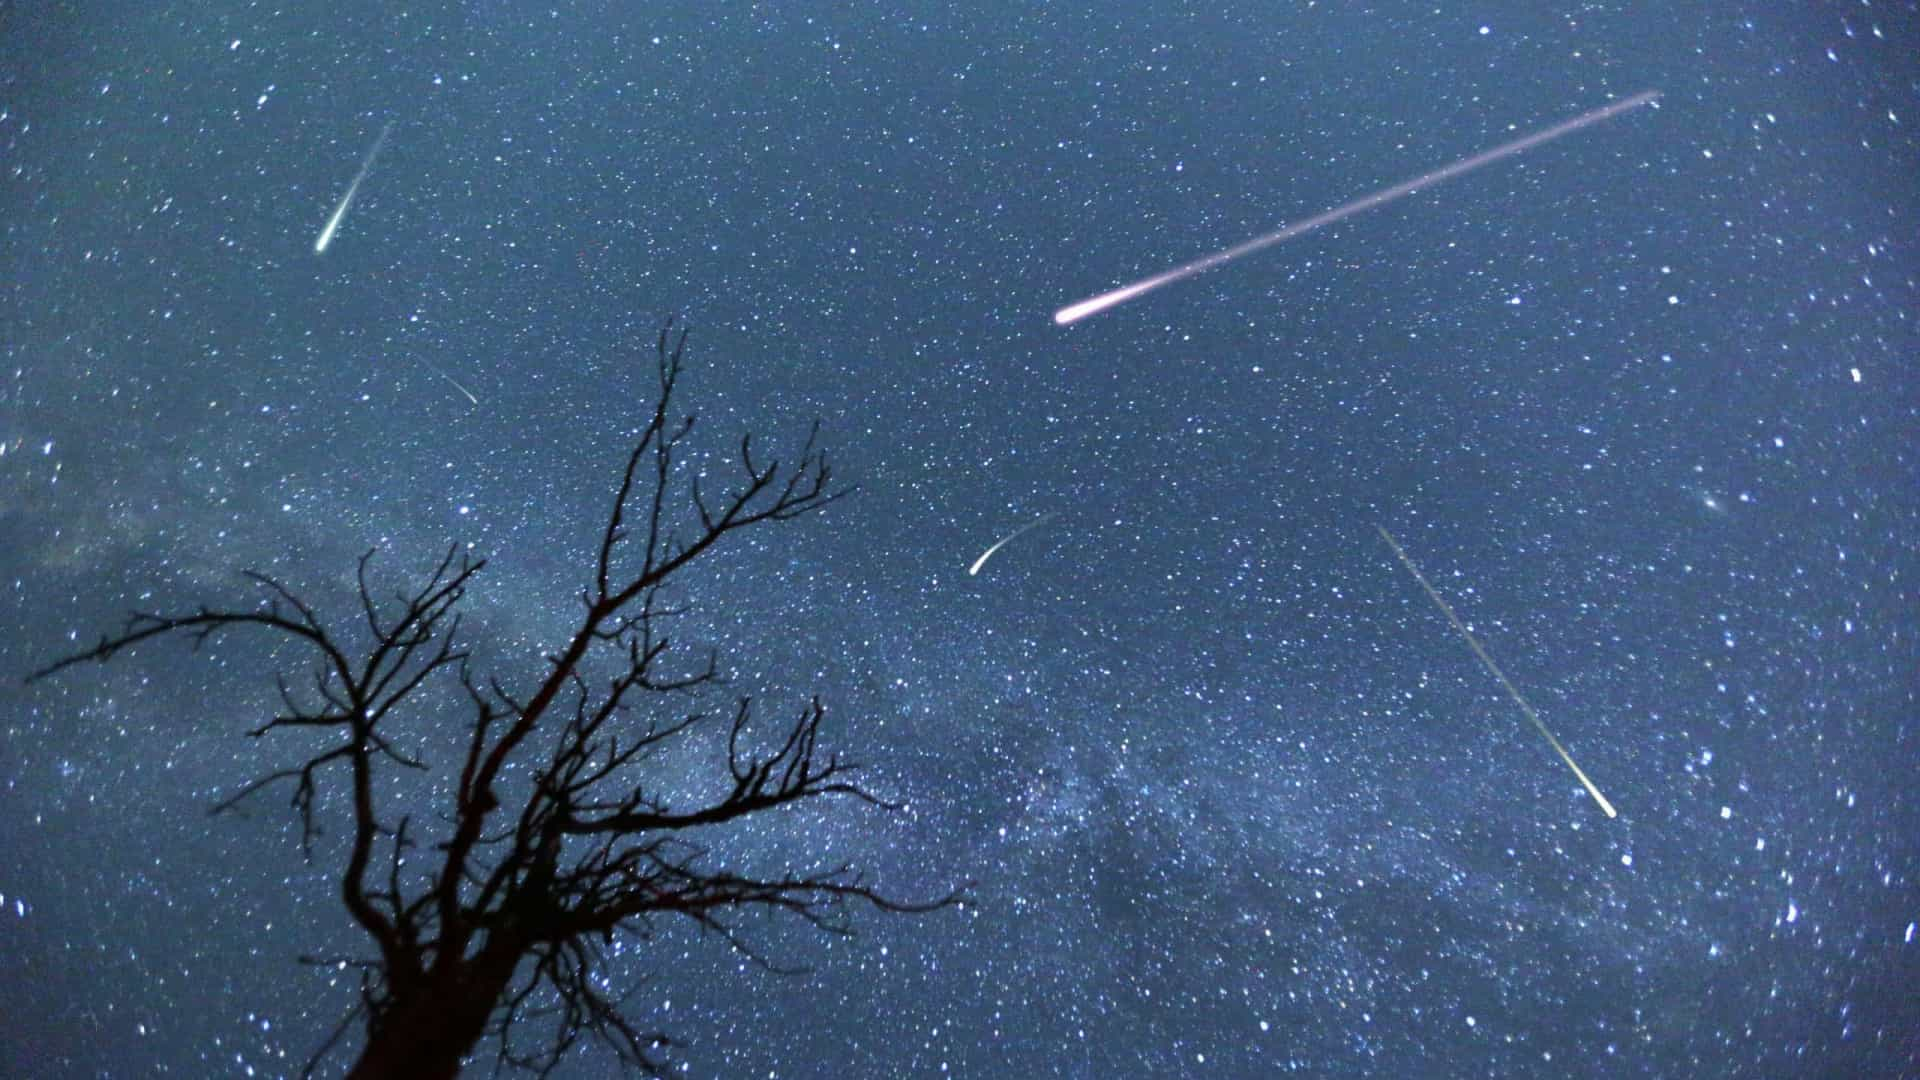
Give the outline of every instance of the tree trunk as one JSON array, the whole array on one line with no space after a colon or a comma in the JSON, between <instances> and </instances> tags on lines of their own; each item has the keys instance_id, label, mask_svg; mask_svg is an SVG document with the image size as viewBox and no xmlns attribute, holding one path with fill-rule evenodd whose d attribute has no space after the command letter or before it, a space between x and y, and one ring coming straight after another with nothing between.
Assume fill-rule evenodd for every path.
<instances>
[{"instance_id":1,"label":"tree trunk","mask_svg":"<svg viewBox=\"0 0 1920 1080\"><path fill-rule=\"evenodd\" d=\"M497 955L490 948L471 960L431 974L396 997L369 1036L348 1080L454 1080L464 1060L484 1033L488 1019L509 988L520 954Z\"/></svg>"}]
</instances>

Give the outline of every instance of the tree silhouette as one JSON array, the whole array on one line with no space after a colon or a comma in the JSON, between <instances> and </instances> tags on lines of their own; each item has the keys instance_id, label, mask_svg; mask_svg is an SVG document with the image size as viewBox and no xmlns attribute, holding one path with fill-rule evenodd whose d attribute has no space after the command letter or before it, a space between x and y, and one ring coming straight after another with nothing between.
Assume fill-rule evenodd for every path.
<instances>
[{"instance_id":1,"label":"tree silhouette","mask_svg":"<svg viewBox=\"0 0 1920 1080\"><path fill-rule=\"evenodd\" d=\"M739 442L739 477L716 498L675 463L695 423L671 412L686 340L668 322L657 342L658 403L626 462L599 544L579 623L531 692L519 697L498 679L477 679L458 635L460 603L484 563L451 548L417 590L382 604L367 580L372 551L360 558L358 579L364 629L351 643L287 586L261 573L246 572L265 595L254 609L131 615L122 630L29 676L35 680L167 635L186 635L196 647L228 631L256 627L317 654L310 686L299 689L277 674L281 710L247 734L257 738L287 727L334 735L301 765L258 778L212 809L217 815L276 785L290 785L306 857L312 860L317 796L344 772L352 822L338 884L348 912L374 946L369 957L302 957L306 963L359 970L359 1001L308 1061L309 1075L357 1025L365 1033L351 1077L451 1077L488 1035L498 1040L498 1066L547 1074L586 1037L598 1038L632 1069L660 1073L670 1038L635 1027L597 973L620 935L646 937L652 919L681 915L766 967L773 968L738 932L742 920L761 910L792 915L827 933L848 934L844 903L857 900L887 912L923 912L958 903L958 892L919 904L888 899L849 867L765 876L713 865L697 836L804 800L838 795L893 809L852 781L853 765L818 747L823 708L817 696L774 739L756 740L750 700L742 697L716 715L700 710L701 691L720 682L713 655L692 670L670 670L667 622L680 611L662 592L684 569L735 533L800 518L841 497L813 427L793 465L756 461L750 434ZM423 797L444 802L429 829L400 813L382 772L430 770L393 728L437 688L467 715L458 780ZM726 774L703 801L671 805L645 773L649 760L709 728L725 726Z\"/></svg>"}]
</instances>

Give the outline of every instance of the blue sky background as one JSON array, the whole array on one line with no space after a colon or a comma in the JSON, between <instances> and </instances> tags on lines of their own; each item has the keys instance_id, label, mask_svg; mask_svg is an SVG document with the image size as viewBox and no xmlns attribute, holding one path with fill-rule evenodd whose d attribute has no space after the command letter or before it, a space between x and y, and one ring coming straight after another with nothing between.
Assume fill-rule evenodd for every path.
<instances>
[{"instance_id":1,"label":"blue sky background","mask_svg":"<svg viewBox=\"0 0 1920 1080\"><path fill-rule=\"evenodd\" d=\"M800 845L858 863L903 896L977 880L972 908L916 919L866 918L851 942L768 922L755 940L811 976L771 977L682 927L629 956L636 1017L674 1032L688 1076L1901 1075L1917 1069L1916 590L1920 23L1914 4L1186 5L631 5L26 6L9 11L0 61L0 671L22 674L139 608L248 603L239 568L268 570L349 618L354 557L375 545L395 587L456 540L490 559L471 629L503 679L527 681L563 633L620 454L648 403L650 342L668 314L692 329L687 395L716 454L746 429L789 443L815 418L856 498L717 556L694 581L699 635L777 715L821 693L831 730L911 812L799 814L734 838L729 858L776 858ZM38 1075L281 1075L295 1071L350 1004L350 984L294 962L356 946L323 861L307 866L278 799L211 821L205 808L301 750L242 738L272 702L271 651L242 639L194 659L176 642L50 683L0 687L0 1057ZM1053 310L1651 87L1660 102L1064 329ZM1621 813L1605 820L1379 541L1391 529ZM384 124L393 128L326 254L313 241ZM966 575L987 544L1046 512L1057 515ZM566 1075L611 1075L589 1055Z\"/></svg>"}]
</instances>

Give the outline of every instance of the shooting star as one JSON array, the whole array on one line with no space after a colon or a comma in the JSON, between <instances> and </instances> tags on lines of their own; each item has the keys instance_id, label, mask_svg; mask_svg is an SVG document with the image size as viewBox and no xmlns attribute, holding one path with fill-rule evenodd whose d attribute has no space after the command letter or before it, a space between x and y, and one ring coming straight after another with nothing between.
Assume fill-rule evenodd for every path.
<instances>
[{"instance_id":1,"label":"shooting star","mask_svg":"<svg viewBox=\"0 0 1920 1080\"><path fill-rule=\"evenodd\" d=\"M984 565L998 550L1019 537L1047 522L1056 516L1055 512L1048 512L1037 519L1021 527L991 546L974 561L967 571L970 576L977 575Z\"/></svg>"},{"instance_id":2,"label":"shooting star","mask_svg":"<svg viewBox=\"0 0 1920 1080\"><path fill-rule=\"evenodd\" d=\"M358 188L367 175L376 157L384 145L393 124L390 120L383 128L364 160L359 172L355 176L315 241L314 250L315 254L324 254L333 240L356 195Z\"/></svg>"},{"instance_id":3,"label":"shooting star","mask_svg":"<svg viewBox=\"0 0 1920 1080\"><path fill-rule=\"evenodd\" d=\"M1574 761L1562 745L1549 731L1531 706L1458 617L1448 603L1431 585L1404 550L1385 528L1377 525L1378 531L1400 561L1416 579L1422 588L1467 643L1475 654L1579 780L1609 819L1617 817L1616 810Z\"/></svg>"},{"instance_id":4,"label":"shooting star","mask_svg":"<svg viewBox=\"0 0 1920 1080\"><path fill-rule=\"evenodd\" d=\"M430 369L450 383L476 407L480 405L478 398L466 387L448 373L431 364L426 364Z\"/></svg>"},{"instance_id":5,"label":"shooting star","mask_svg":"<svg viewBox=\"0 0 1920 1080\"><path fill-rule=\"evenodd\" d=\"M1173 283L1352 216L1461 175L1659 99L1659 90L1647 90L1465 159L1234 246L1139 281L1059 309L1052 318L1057 325L1068 325Z\"/></svg>"}]
</instances>

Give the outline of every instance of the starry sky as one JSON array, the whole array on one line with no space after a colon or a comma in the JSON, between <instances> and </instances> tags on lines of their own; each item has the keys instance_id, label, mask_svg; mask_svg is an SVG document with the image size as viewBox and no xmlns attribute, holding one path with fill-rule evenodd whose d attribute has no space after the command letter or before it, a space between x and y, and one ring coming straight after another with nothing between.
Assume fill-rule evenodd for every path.
<instances>
[{"instance_id":1,"label":"starry sky","mask_svg":"<svg viewBox=\"0 0 1920 1080\"><path fill-rule=\"evenodd\" d=\"M814 420L854 498L721 552L690 583L697 635L778 716L822 694L829 736L904 813L816 807L736 836L735 858L809 850L860 864L890 894L922 898L972 880L970 907L919 918L866 917L851 941L770 920L749 936L807 977L770 976L690 930L667 930L616 963L638 1021L672 1031L688 1076L1920 1075L1920 749L1916 427L1920 380L1920 14L1913 3L1457 4L1238 3L1028 4L419 4L15 4L0 35L0 1007L0 1072L263 1077L295 1072L351 1002L351 981L296 962L357 945L324 859L308 866L281 797L211 820L206 808L301 749L251 740L286 655L246 638L193 657L178 641L33 686L18 677L139 608L251 603L240 568L272 572L345 621L360 551L390 592L456 541L489 560L467 627L498 676L525 684L564 633L621 455L649 403L652 336L670 314L691 330L685 397L715 455L745 430L790 447ZM1651 87L1661 101L1066 328L1052 311ZM1389 528L1621 813L1607 820L1380 540ZM314 240L389 124L331 246ZM972 577L985 546L1048 513ZM614 1075L590 1054L565 1075Z\"/></svg>"}]
</instances>

